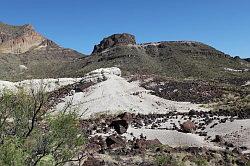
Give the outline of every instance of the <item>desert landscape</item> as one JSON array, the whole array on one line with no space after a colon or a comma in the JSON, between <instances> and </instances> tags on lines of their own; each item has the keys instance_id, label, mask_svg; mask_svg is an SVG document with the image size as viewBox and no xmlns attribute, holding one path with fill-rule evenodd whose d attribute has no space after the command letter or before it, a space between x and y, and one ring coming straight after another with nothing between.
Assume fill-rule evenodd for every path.
<instances>
[{"instance_id":1,"label":"desert landscape","mask_svg":"<svg viewBox=\"0 0 250 166\"><path fill-rule=\"evenodd\" d=\"M101 37L101 41L97 41L88 55L70 48L65 48L52 39L39 32L31 24L13 25L0 21L0 166L55 166L59 165L68 166L201 166L250 166L250 64L249 57L230 55L210 45L200 41L180 40L149 41L130 33L116 33Z\"/></svg>"},{"instance_id":2,"label":"desert landscape","mask_svg":"<svg viewBox=\"0 0 250 166\"><path fill-rule=\"evenodd\" d=\"M46 39L34 46L29 37L24 37L24 44L9 45L10 49L23 46L32 48L27 54L14 51L10 52L2 51L3 55L11 53L21 59L27 58L38 51L47 55L49 52L51 60L64 61L66 65L79 65L80 61L85 66L79 70L84 73L82 77L77 77L67 78L67 72L63 78L48 78L38 77L39 72L31 75L30 71L34 72L33 66L18 65L14 67L26 77L35 77L31 79L16 81L10 77L0 82L0 90L3 96L7 90L15 94L22 90L29 94L36 94L42 91L49 96L45 104L47 113L56 116L60 112L76 112L80 119L81 129L88 141L83 147L81 163L85 165L99 164L114 165L118 163L122 165L155 164L157 156L176 164L183 164L203 162L209 165L215 165L218 161L222 165L228 163L242 165L248 158L250 144L249 77L249 62L242 59L235 59L201 43L195 42L168 42L150 43L137 45L134 36L127 34L116 34L104 39L99 45L95 46L93 54L85 58L79 58L74 51L67 51L65 57L57 56L57 51L65 51L57 45L43 44ZM153 74L144 71L151 70L149 64L156 63L161 56L156 54L170 54L165 48L180 50L184 56L193 52L210 63L216 65L209 56L213 56L217 59L222 59L231 65L219 66L215 69L225 76L223 80L219 78L211 80L199 75L194 78L170 78L169 73L160 72ZM137 58L136 56L149 57L147 64L142 64L145 70L137 70L137 66L132 65ZM196 71L185 70L187 75L196 75ZM13 26L2 24L3 29L13 28ZM126 63L120 60L130 60L128 69ZM34 31L29 24L27 31ZM198 52L203 46L207 51ZM225 159L225 155L230 155L231 159ZM25 30L27 26L21 26L20 29ZM174 51L168 56L176 56ZM3 41L2 48L8 42ZM48 58L39 55L39 59ZM86 72L95 67L94 71ZM78 61L74 62L74 55ZM3 75L6 70L1 70ZM203 69L198 67L197 71ZM15 36L10 40L15 40ZM180 49L185 47L185 51ZM7 63L11 66L15 64ZM129 56L122 55L127 53ZM32 35L36 33L27 33ZM115 157L119 155L119 159Z\"/></svg>"}]
</instances>

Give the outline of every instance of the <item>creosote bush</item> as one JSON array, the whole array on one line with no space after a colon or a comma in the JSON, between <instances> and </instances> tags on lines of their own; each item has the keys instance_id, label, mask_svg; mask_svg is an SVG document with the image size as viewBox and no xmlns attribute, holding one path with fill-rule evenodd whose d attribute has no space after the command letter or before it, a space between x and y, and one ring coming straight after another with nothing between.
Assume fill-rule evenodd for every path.
<instances>
[{"instance_id":1,"label":"creosote bush","mask_svg":"<svg viewBox=\"0 0 250 166\"><path fill-rule=\"evenodd\" d=\"M82 157L82 152L85 142L85 138L80 129L79 120L76 112L72 111L64 111L53 116L49 114L47 109L45 106L47 96L42 91L36 92L32 91L29 95L25 91L20 91L15 94L11 92L5 92L0 98L0 166L6 166L13 165L18 166L29 165L33 166L38 165L40 166L45 165L63 165L68 162L81 162Z\"/></svg>"}]
</instances>

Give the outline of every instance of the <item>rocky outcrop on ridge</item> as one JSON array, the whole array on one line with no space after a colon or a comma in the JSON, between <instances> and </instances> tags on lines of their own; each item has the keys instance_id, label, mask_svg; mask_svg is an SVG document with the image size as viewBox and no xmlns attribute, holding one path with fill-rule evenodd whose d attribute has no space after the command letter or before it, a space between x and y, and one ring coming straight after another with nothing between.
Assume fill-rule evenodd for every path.
<instances>
[{"instance_id":1,"label":"rocky outcrop on ridge","mask_svg":"<svg viewBox=\"0 0 250 166\"><path fill-rule=\"evenodd\" d=\"M131 35L132 34L123 33L121 34L115 34L103 39L100 43L101 44L95 45L93 52L94 53L99 53L103 51L108 48L112 48L110 47L121 45L136 44L135 36Z\"/></svg>"}]
</instances>

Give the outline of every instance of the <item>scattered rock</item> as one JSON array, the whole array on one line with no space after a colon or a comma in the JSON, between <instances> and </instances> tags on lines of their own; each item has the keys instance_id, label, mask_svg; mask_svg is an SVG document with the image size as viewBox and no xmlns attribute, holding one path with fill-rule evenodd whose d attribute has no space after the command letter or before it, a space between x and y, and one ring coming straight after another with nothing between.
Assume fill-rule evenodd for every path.
<instances>
[{"instance_id":1,"label":"scattered rock","mask_svg":"<svg viewBox=\"0 0 250 166\"><path fill-rule=\"evenodd\" d=\"M240 149L245 150L249 149L245 146L241 146Z\"/></svg>"},{"instance_id":2,"label":"scattered rock","mask_svg":"<svg viewBox=\"0 0 250 166\"><path fill-rule=\"evenodd\" d=\"M112 123L110 125L111 128L114 128L117 133L120 134L126 133L127 130L129 125L127 121L125 120L114 120L116 121L112 121Z\"/></svg>"},{"instance_id":3,"label":"scattered rock","mask_svg":"<svg viewBox=\"0 0 250 166\"><path fill-rule=\"evenodd\" d=\"M192 115L196 115L197 112L194 110L190 110L188 114L192 116Z\"/></svg>"},{"instance_id":4,"label":"scattered rock","mask_svg":"<svg viewBox=\"0 0 250 166\"><path fill-rule=\"evenodd\" d=\"M122 136L116 135L112 135L108 137L107 136L106 141L107 147L112 149L116 148L120 148L125 146L126 144L126 140L121 137Z\"/></svg>"},{"instance_id":5,"label":"scattered rock","mask_svg":"<svg viewBox=\"0 0 250 166\"><path fill-rule=\"evenodd\" d=\"M225 146L230 147L234 147L234 145L233 144L229 142L225 142Z\"/></svg>"},{"instance_id":6,"label":"scattered rock","mask_svg":"<svg viewBox=\"0 0 250 166\"><path fill-rule=\"evenodd\" d=\"M231 151L234 153L238 154L242 154L242 149L238 147L236 147Z\"/></svg>"},{"instance_id":7,"label":"scattered rock","mask_svg":"<svg viewBox=\"0 0 250 166\"><path fill-rule=\"evenodd\" d=\"M133 115L130 113L126 112L118 116L121 120L124 120L128 122L126 123L131 123L133 119Z\"/></svg>"},{"instance_id":8,"label":"scattered rock","mask_svg":"<svg viewBox=\"0 0 250 166\"><path fill-rule=\"evenodd\" d=\"M93 157L88 157L87 160L82 164L85 166L103 166L104 164L105 163Z\"/></svg>"},{"instance_id":9,"label":"scattered rock","mask_svg":"<svg viewBox=\"0 0 250 166\"><path fill-rule=\"evenodd\" d=\"M207 136L207 132L201 132L200 131L199 136Z\"/></svg>"},{"instance_id":10,"label":"scattered rock","mask_svg":"<svg viewBox=\"0 0 250 166\"><path fill-rule=\"evenodd\" d=\"M224 138L223 140L222 136L218 135L215 135L215 139L212 140L212 142L220 143L224 142Z\"/></svg>"},{"instance_id":11,"label":"scattered rock","mask_svg":"<svg viewBox=\"0 0 250 166\"><path fill-rule=\"evenodd\" d=\"M220 123L225 123L227 119L228 118L224 118L220 120Z\"/></svg>"}]
</instances>

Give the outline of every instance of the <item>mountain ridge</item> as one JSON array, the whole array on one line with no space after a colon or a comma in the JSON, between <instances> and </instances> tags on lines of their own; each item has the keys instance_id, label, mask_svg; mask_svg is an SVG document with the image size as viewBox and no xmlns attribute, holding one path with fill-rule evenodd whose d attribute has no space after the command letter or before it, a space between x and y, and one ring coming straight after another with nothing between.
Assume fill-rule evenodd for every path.
<instances>
[{"instance_id":1,"label":"mountain ridge","mask_svg":"<svg viewBox=\"0 0 250 166\"><path fill-rule=\"evenodd\" d=\"M170 77L175 77L186 78L190 77L197 78L203 78L212 79L226 76L227 77L237 77L241 74L225 71L225 68L239 69L244 70L245 68L249 69L249 63L239 58L234 58L204 43L194 41L168 41L148 43L137 44L133 41L127 44L122 41L114 44L114 41L119 41L112 38L115 36L119 39L121 35L124 37L124 34L116 34L116 35L111 35L109 45L106 44L103 48L102 43L109 41L107 36L99 44L102 49L97 52L93 51L89 60L87 68L94 69L94 65L100 65L97 67L106 67L115 66L119 67L127 74L155 74ZM129 41L130 37L129 35L125 41ZM247 78L250 72L246 72Z\"/></svg>"},{"instance_id":2,"label":"mountain ridge","mask_svg":"<svg viewBox=\"0 0 250 166\"><path fill-rule=\"evenodd\" d=\"M36 33L34 29L29 23L22 26L14 26L1 24L0 29L2 36L2 43L0 41L0 79L15 80L34 78L63 77L80 77L90 71L100 68L113 67L113 66L121 68L125 76L137 74L152 74L165 77L182 78L195 78L208 79L229 78L231 79L240 77L249 78L249 62L238 58L234 58L220 51L215 48L203 43L195 41L168 41L144 43L137 43L135 36L127 33L115 34L104 38L99 44L95 45L92 54L86 56L74 50L63 48L51 40L40 36L38 41L32 34ZM8 49L11 53L5 53L1 52L1 48L4 43L15 40L16 38L18 42L11 43L8 48L16 48L14 49ZM19 65L25 65L28 69L20 71ZM20 40L24 35L27 40L21 40L21 43L29 43L27 44L19 44ZM29 32L31 31L30 37L25 36ZM244 71L244 73L234 72L232 71ZM37 42L32 43L33 39ZM19 46L22 48L18 50Z\"/></svg>"}]
</instances>

